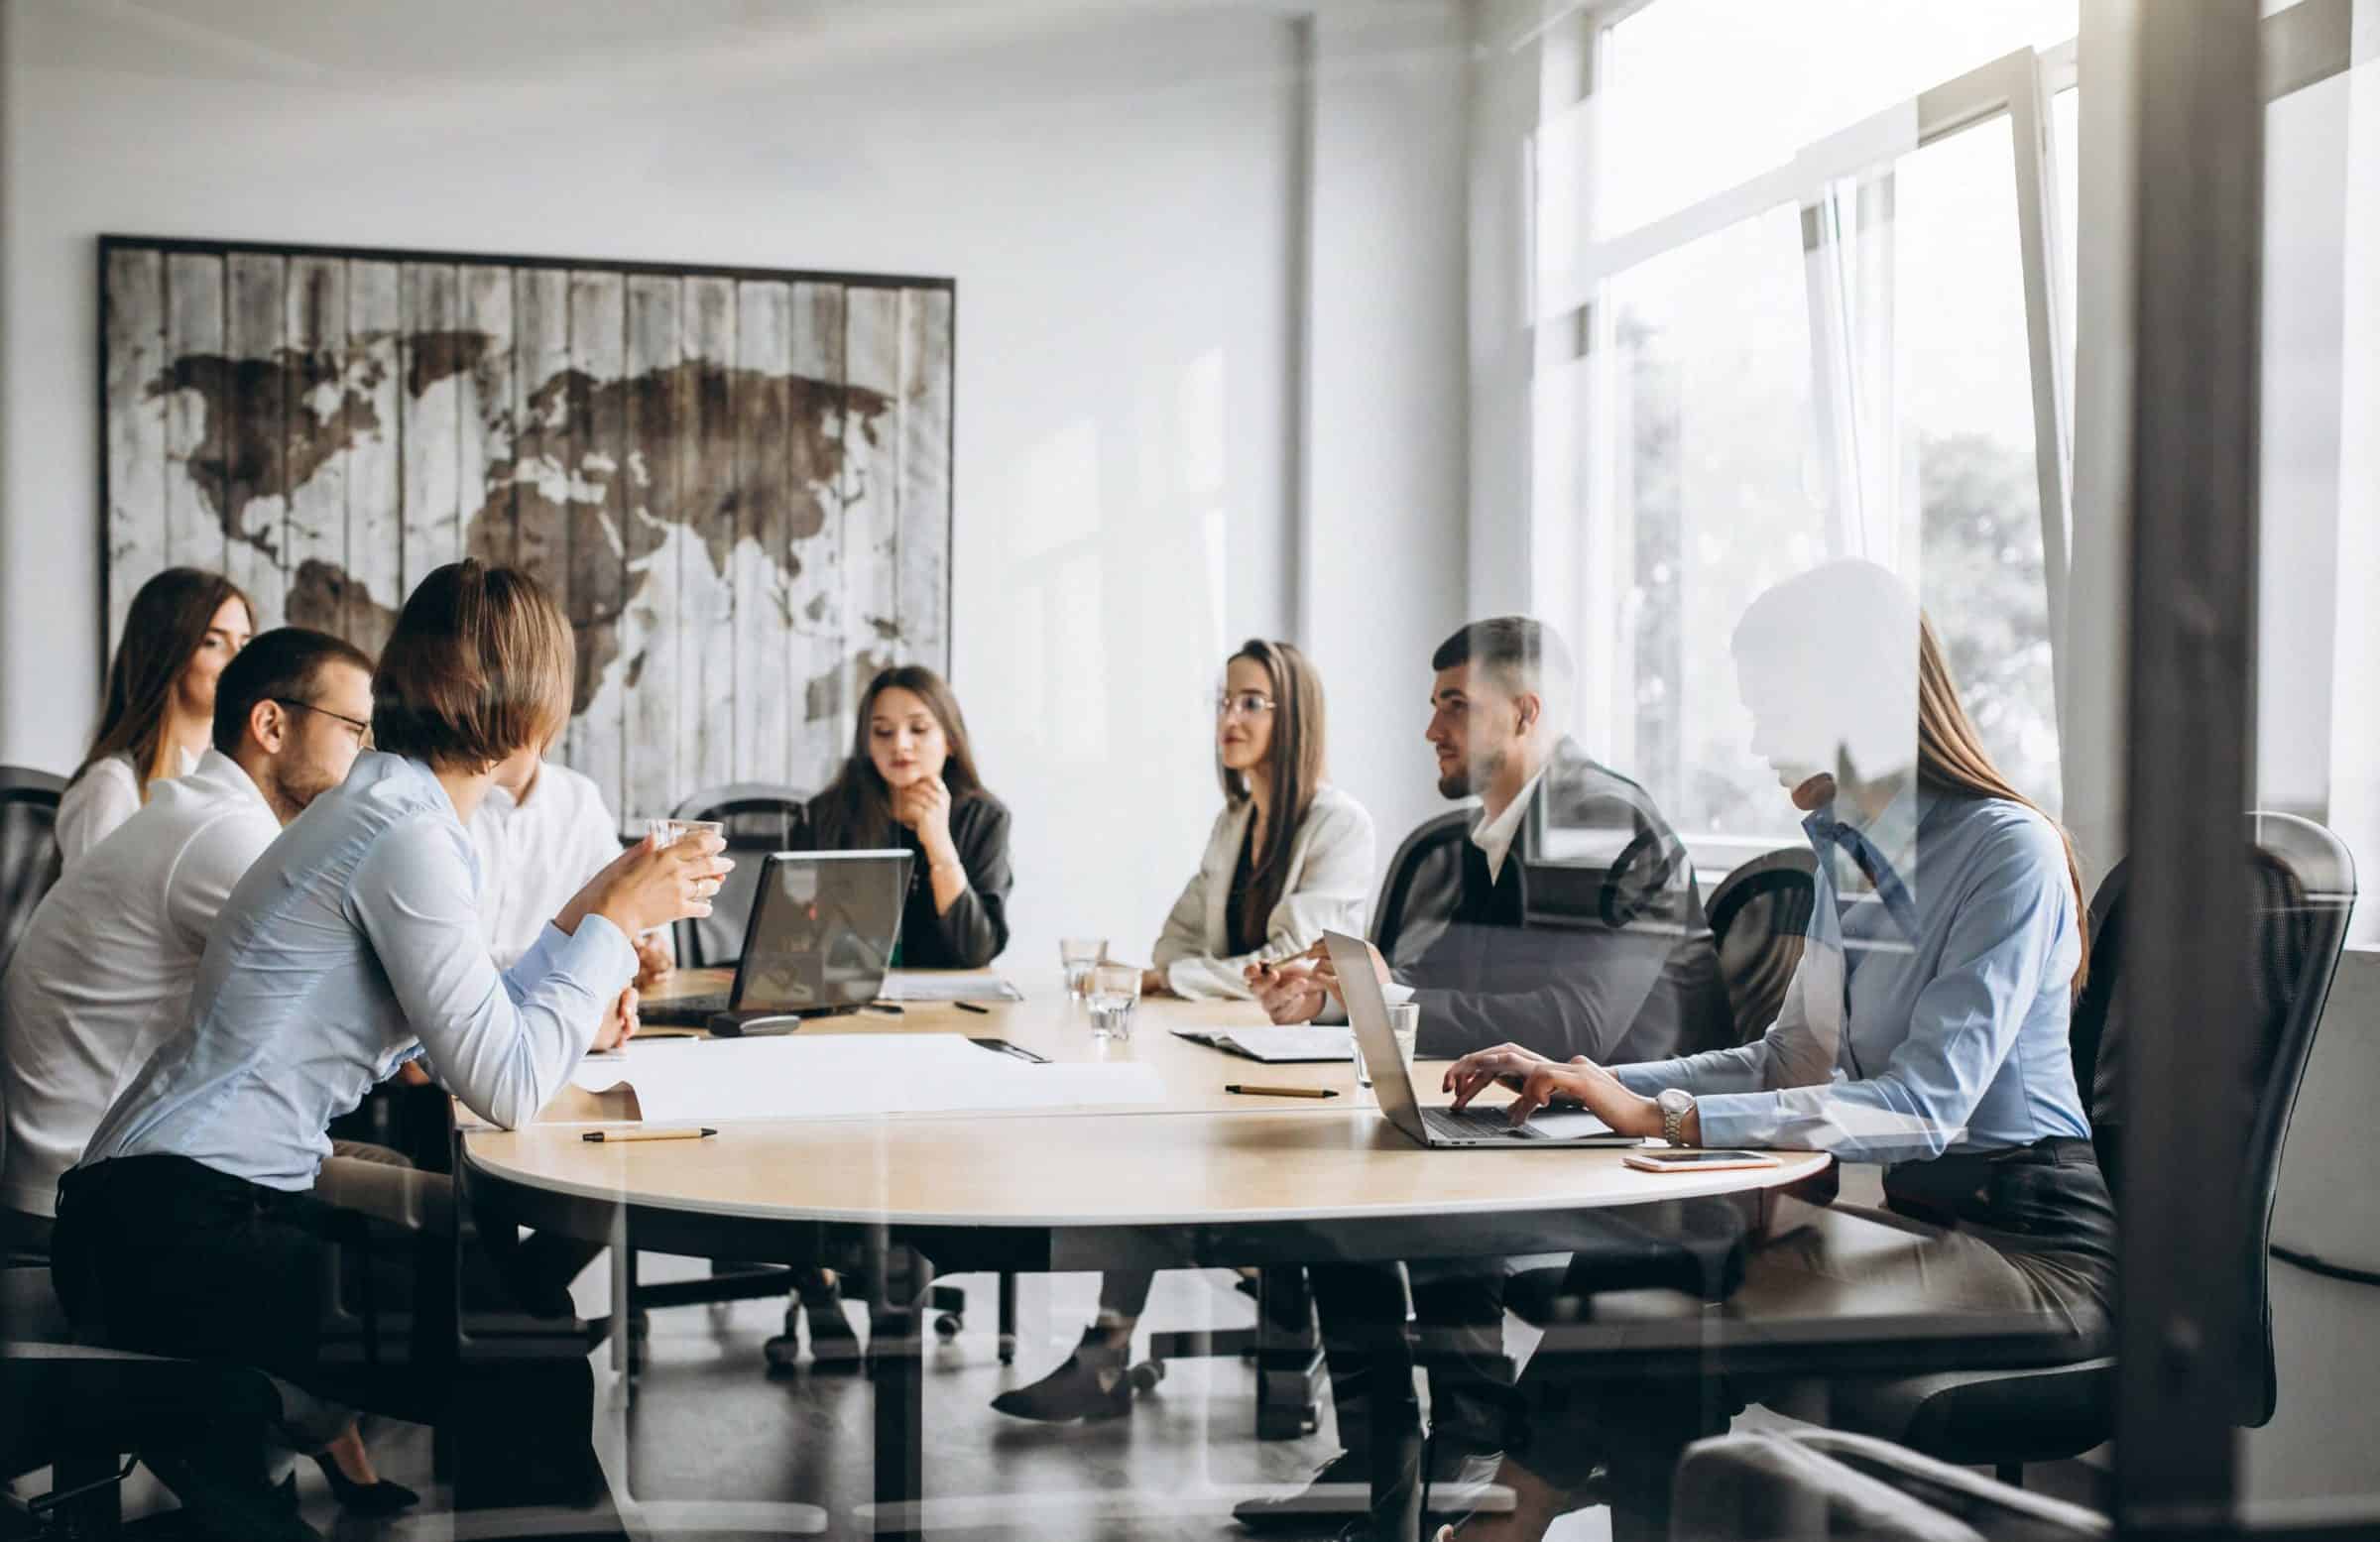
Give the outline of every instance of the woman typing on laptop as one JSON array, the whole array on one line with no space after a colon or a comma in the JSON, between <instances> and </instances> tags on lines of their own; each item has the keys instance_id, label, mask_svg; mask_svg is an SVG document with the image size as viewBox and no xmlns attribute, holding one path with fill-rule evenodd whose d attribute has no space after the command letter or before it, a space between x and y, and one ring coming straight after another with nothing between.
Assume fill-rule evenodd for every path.
<instances>
[{"instance_id":1,"label":"woman typing on laptop","mask_svg":"<svg viewBox=\"0 0 2380 1542\"><path fill-rule=\"evenodd\" d=\"M1250 999L1247 970L1299 954L1329 929L1360 931L1373 882L1374 840L1370 817L1352 796L1325 781L1325 707L1320 675L1300 652L1288 643L1251 640L1230 658L1215 706L1216 769L1226 796L1200 865L1165 921L1142 989L1194 999ZM1098 1317L1068 1360L1038 1381L998 1395L993 1408L1016 1417L1053 1422L1129 1414L1133 1393L1126 1374L1129 1345L1155 1276L1147 1271L1115 1271L1104 1276Z\"/></svg>"},{"instance_id":2,"label":"woman typing on laptop","mask_svg":"<svg viewBox=\"0 0 2380 1542\"><path fill-rule=\"evenodd\" d=\"M1793 578L1753 602L1732 645L1757 753L1776 770L1819 856L1818 898L1808 945L1776 1024L1752 1044L1674 1060L1612 1067L1549 1061L1509 1045L1465 1056L1446 1075L1461 1104L1499 1082L1515 1088L1514 1121L1556 1101L1581 1105L1621 1130L1677 1145L1805 1149L1882 1165L1889 1214L1840 1207L1751 1252L1731 1310L1756 1319L1763 1306L1860 1286L1884 1286L1926 1310L2037 1317L2075 1340L2079 1357L2107 1328L2113 1286L2114 1219L2068 1053L2069 1018L2088 961L2074 851L2059 827L2010 784L1981 746L1929 626L1898 579L1872 564L1844 561ZM1606 1462L1615 1514L1650 1523L1665 1517L1671 1465L1682 1442L1701 1434L1698 1387L1662 1383L1618 1397L1591 1388L1560 1388L1533 1367L1523 1380L1533 1426L1497 1476L1518 1497L1511 1515L1477 1517L1460 1532L1466 1541L1540 1536Z\"/></svg>"}]
</instances>

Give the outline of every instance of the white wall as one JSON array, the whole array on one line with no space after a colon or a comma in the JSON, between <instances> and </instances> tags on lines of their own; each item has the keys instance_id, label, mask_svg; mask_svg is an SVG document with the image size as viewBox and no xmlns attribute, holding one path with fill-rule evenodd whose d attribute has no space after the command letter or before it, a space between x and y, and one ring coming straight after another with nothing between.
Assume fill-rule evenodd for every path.
<instances>
[{"instance_id":1,"label":"white wall","mask_svg":"<svg viewBox=\"0 0 2380 1542\"><path fill-rule=\"evenodd\" d=\"M9 0L1 362L8 459L0 470L0 761L66 769L89 731L99 675L93 241L101 232L948 275L958 280L954 671L987 775L1016 812L1016 967L1039 971L1059 930L1106 930L1126 952L1144 951L1216 805L1202 702L1227 644L1294 622L1293 516L1300 495L1389 556L1375 593L1318 603L1310 641L1334 689L1339 776L1368 799L1389 835L1428 801L1428 763L1384 720L1386 661L1423 655L1461 604L1461 394L1428 395L1461 360L1461 69L1455 0L1348 7L1362 24L1323 20L1311 86L1287 7L1218 0L830 4L772 11L726 0L650 7L637 0ZM1302 375L1291 367L1303 321L1293 243L1318 210L1317 330ZM1322 405L1296 454L1300 379ZM1305 180L1308 89L1320 171Z\"/></svg>"}]
</instances>

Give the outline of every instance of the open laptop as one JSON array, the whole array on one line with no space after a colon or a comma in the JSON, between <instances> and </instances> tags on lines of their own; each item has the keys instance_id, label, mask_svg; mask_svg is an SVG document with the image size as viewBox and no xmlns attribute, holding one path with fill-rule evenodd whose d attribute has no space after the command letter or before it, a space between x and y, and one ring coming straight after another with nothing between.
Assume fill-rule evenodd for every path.
<instances>
[{"instance_id":1,"label":"open laptop","mask_svg":"<svg viewBox=\"0 0 2380 1542\"><path fill-rule=\"evenodd\" d=\"M1383 1115L1398 1130L1419 1144L1434 1148L1525 1148L1554 1144L1636 1147L1640 1139L1614 1132L1602 1119L1584 1112L1541 1111L1518 1127L1511 1126L1503 1108L1475 1105L1461 1111L1421 1106L1389 1026L1385 1001L1366 943L1345 933L1325 932L1325 938L1341 987L1354 1030Z\"/></svg>"},{"instance_id":2,"label":"open laptop","mask_svg":"<svg viewBox=\"0 0 2380 1542\"><path fill-rule=\"evenodd\" d=\"M734 1037L764 1018L806 1017L853 1011L877 1000L884 990L910 881L911 853L897 850L779 852L766 856L731 989L723 995L684 997L644 1008L640 1015L648 1023L706 1027L714 1034Z\"/></svg>"}]
</instances>

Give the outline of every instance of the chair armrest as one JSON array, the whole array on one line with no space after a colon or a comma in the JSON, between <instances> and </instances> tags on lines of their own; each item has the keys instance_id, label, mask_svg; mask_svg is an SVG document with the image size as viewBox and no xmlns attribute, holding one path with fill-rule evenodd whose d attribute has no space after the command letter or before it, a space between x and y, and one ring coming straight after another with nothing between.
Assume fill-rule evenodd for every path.
<instances>
[{"instance_id":1,"label":"chair armrest","mask_svg":"<svg viewBox=\"0 0 2380 1542\"><path fill-rule=\"evenodd\" d=\"M1837 1430L1811 1429L1793 1431L1788 1439L1939 1509L1957 1516L1993 1538L2039 1539L2043 1542L2079 1542L2113 1535L2109 1518L2082 1506L2018 1488L1884 1440Z\"/></svg>"}]
</instances>

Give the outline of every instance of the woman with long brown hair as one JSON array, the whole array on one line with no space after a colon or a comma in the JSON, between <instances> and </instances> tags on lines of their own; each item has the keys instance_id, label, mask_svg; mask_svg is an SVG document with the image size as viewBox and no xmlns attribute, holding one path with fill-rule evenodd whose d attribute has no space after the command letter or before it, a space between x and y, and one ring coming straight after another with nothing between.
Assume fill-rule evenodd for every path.
<instances>
[{"instance_id":1,"label":"woman with long brown hair","mask_svg":"<svg viewBox=\"0 0 2380 1542\"><path fill-rule=\"evenodd\" d=\"M63 865L69 866L146 803L152 781L178 776L194 768L210 739L216 678L254 633L253 608L244 593L220 574L179 566L156 574L135 593L110 666L101 721L60 804L55 831Z\"/></svg>"},{"instance_id":2,"label":"woman with long brown hair","mask_svg":"<svg viewBox=\"0 0 2380 1542\"><path fill-rule=\"evenodd\" d=\"M1331 929L1361 932L1373 881L1374 833L1369 815L1354 797L1325 781L1325 706L1320 674L1294 645L1251 638L1229 660L1215 704L1216 768L1225 797L1200 866L1163 923L1143 990L1197 999L1250 999L1247 971L1297 955ZM997 1396L992 1406L1012 1416L1044 1421L1113 1417L1130 1411L1132 1392L1125 1370L1130 1342L1155 1277L1148 1271L1112 1271L1104 1277L1098 1317L1069 1359L1042 1379Z\"/></svg>"},{"instance_id":3,"label":"woman with long brown hair","mask_svg":"<svg viewBox=\"0 0 2380 1542\"><path fill-rule=\"evenodd\" d=\"M2084 904L2074 850L2061 828L1999 772L1964 708L1930 626L1901 582L1880 566L1842 560L1777 585L1750 606L1732 641L1755 753L1770 762L1821 859L1809 941L1777 1021L1753 1044L1680 1059L1614 1067L1546 1061L1510 1045L1466 1056L1446 1076L1460 1106L1498 1081L1516 1088L1515 1122L1557 1099L1584 1105L1620 1131L1681 1145L1825 1150L1841 1161L1881 1164L1885 1211L1838 1206L1750 1253L1730 1312L1752 1318L1858 1284L1884 1287L1909 1306L2038 1319L2087 1357L2107 1333L2113 1296L2114 1219L2069 1053L2070 1016L2085 971ZM1664 1522L1673 1460L1715 1399L1687 1383L1603 1400L1586 1388L1530 1399L1531 1421L1497 1477L1517 1498L1513 1513L1465 1526L1465 1539L1540 1536L1606 1462L1616 1532ZM1554 1378L1530 1377L1524 1389L1542 1394Z\"/></svg>"},{"instance_id":4,"label":"woman with long brown hair","mask_svg":"<svg viewBox=\"0 0 2380 1542\"><path fill-rule=\"evenodd\" d=\"M1010 812L985 786L976 769L964 717L949 684L925 665L885 668L871 681L859 704L852 751L837 778L807 805L812 838L820 849L846 850L906 847L916 858L900 930L898 962L909 968L979 968L991 963L1008 945L1006 902L1012 884L1008 851Z\"/></svg>"}]
</instances>

